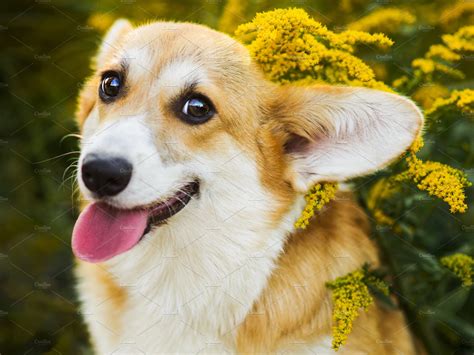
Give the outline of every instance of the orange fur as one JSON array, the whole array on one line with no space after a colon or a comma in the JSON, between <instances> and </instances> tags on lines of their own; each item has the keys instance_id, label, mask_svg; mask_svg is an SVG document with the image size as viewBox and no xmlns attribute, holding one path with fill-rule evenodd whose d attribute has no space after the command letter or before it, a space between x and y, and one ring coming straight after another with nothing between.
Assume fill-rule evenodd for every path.
<instances>
[{"instance_id":1,"label":"orange fur","mask_svg":"<svg viewBox=\"0 0 474 355\"><path fill-rule=\"evenodd\" d=\"M91 294L97 299L100 300L100 304L94 304L92 312L99 312L104 323L94 325L100 327L106 327L108 336L114 339L117 338L122 326L122 322L120 316L127 302L127 291L117 283L113 275L103 265L91 264L77 260L76 276L80 282L82 288Z\"/></svg>"},{"instance_id":2,"label":"orange fur","mask_svg":"<svg viewBox=\"0 0 474 355\"><path fill-rule=\"evenodd\" d=\"M366 216L347 194L339 194L337 199L329 204L315 219L306 230L295 233L289 239L266 289L254 306L252 311L238 329L237 344L240 353L263 353L272 352L281 347L290 347L295 342L311 344L323 335L330 333L332 320L331 294L325 287L326 282L353 271L366 262L376 267L379 263L375 246L368 236L369 226ZM376 306L371 306L367 314L362 311L346 346L342 349L341 353L370 350L377 354L414 353L411 339L402 315L400 311L388 311Z\"/></svg>"}]
</instances>

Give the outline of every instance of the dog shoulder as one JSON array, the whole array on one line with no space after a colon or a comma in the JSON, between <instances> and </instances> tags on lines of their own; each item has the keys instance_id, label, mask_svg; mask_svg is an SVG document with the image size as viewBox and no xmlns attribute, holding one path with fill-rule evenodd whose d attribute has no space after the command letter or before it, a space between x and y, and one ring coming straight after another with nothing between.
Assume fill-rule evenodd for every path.
<instances>
[{"instance_id":1,"label":"dog shoulder","mask_svg":"<svg viewBox=\"0 0 474 355\"><path fill-rule=\"evenodd\" d=\"M317 337L330 334L332 311L330 295L325 286L326 282L353 271L367 262L374 266L378 264L377 249L369 237L369 223L365 214L348 193L339 193L336 199L327 205L315 218L305 230L301 230L290 236L265 289L238 330L237 345L240 352L265 352L274 350L295 342L317 342Z\"/></svg>"}]
</instances>

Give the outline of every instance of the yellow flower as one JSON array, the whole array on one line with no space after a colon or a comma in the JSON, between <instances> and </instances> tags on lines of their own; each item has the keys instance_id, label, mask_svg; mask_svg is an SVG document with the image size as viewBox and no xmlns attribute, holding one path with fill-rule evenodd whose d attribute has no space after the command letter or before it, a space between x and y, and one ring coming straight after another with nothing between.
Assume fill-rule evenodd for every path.
<instances>
[{"instance_id":1,"label":"yellow flower","mask_svg":"<svg viewBox=\"0 0 474 355\"><path fill-rule=\"evenodd\" d=\"M465 26L458 30L455 34L451 35L443 35L442 39L446 46L453 51L458 52L474 52L474 25L471 26Z\"/></svg>"},{"instance_id":2,"label":"yellow flower","mask_svg":"<svg viewBox=\"0 0 474 355\"><path fill-rule=\"evenodd\" d=\"M389 216L380 208L378 207L381 201L385 200L392 197L399 189L398 185L394 183L393 179L387 178L383 178L376 182L369 192L367 200L367 205L368 209L372 212L373 217L379 225L386 225L390 226L394 224L395 221Z\"/></svg>"},{"instance_id":3,"label":"yellow flower","mask_svg":"<svg viewBox=\"0 0 474 355\"><path fill-rule=\"evenodd\" d=\"M379 225L384 226L382 225L390 226L394 225L395 221L395 220L386 214L382 209L378 208L375 208L373 212L373 217L377 223Z\"/></svg>"},{"instance_id":4,"label":"yellow flower","mask_svg":"<svg viewBox=\"0 0 474 355\"><path fill-rule=\"evenodd\" d=\"M422 86L418 89L412 94L412 98L416 101L421 104L424 109L429 109L433 106L434 102L440 98L443 98L449 95L449 90L445 86L438 84L428 84Z\"/></svg>"},{"instance_id":5,"label":"yellow flower","mask_svg":"<svg viewBox=\"0 0 474 355\"><path fill-rule=\"evenodd\" d=\"M449 62L456 61L461 59L461 56L443 45L437 44L431 46L426 54L426 58L438 58Z\"/></svg>"},{"instance_id":6,"label":"yellow flower","mask_svg":"<svg viewBox=\"0 0 474 355\"><path fill-rule=\"evenodd\" d=\"M218 29L221 31L229 33L233 33L237 27L242 21L245 17L245 10L247 5L247 1L243 0L228 0L224 8L222 15L219 20Z\"/></svg>"},{"instance_id":7,"label":"yellow flower","mask_svg":"<svg viewBox=\"0 0 474 355\"><path fill-rule=\"evenodd\" d=\"M458 79L464 79L465 75L462 71L456 68L458 61L462 59L465 54L471 54L474 50L474 26L467 26L462 28L455 33L441 36L444 44L436 44L431 46L423 58L417 58L413 60L411 64L414 70L413 79L416 85L419 81L432 82L440 78L448 76ZM398 89L404 89L412 84L406 75L393 82L394 87Z\"/></svg>"},{"instance_id":8,"label":"yellow flower","mask_svg":"<svg viewBox=\"0 0 474 355\"><path fill-rule=\"evenodd\" d=\"M416 21L416 17L406 10L394 8L381 8L348 25L350 29L362 31L373 32L394 33L400 30L403 25L408 25L412 24Z\"/></svg>"},{"instance_id":9,"label":"yellow flower","mask_svg":"<svg viewBox=\"0 0 474 355\"><path fill-rule=\"evenodd\" d=\"M109 13L95 13L97 14L93 14L87 19L87 24L95 28L100 32L104 32L112 25L115 20L115 18Z\"/></svg>"},{"instance_id":10,"label":"yellow flower","mask_svg":"<svg viewBox=\"0 0 474 355\"><path fill-rule=\"evenodd\" d=\"M439 21L443 27L447 28L451 28L466 24L473 23L474 21L474 2L468 1L459 1L453 5L445 8L439 17Z\"/></svg>"},{"instance_id":11,"label":"yellow flower","mask_svg":"<svg viewBox=\"0 0 474 355\"><path fill-rule=\"evenodd\" d=\"M423 161L412 154L407 158L408 170L393 178L397 181L403 181L407 179L413 180L421 191L426 191L429 195L437 197L449 204L451 213L461 212L462 213L467 210L466 198L464 188L472 185L462 171L438 162L427 161Z\"/></svg>"},{"instance_id":12,"label":"yellow flower","mask_svg":"<svg viewBox=\"0 0 474 355\"><path fill-rule=\"evenodd\" d=\"M406 76L404 75L398 78L393 81L392 86L396 89L400 90L409 82L409 78Z\"/></svg>"},{"instance_id":13,"label":"yellow flower","mask_svg":"<svg viewBox=\"0 0 474 355\"><path fill-rule=\"evenodd\" d=\"M305 209L303 210L302 214L299 218L295 223L295 227L298 228L305 229L309 223L310 219L315 215L315 211L321 210L324 205L334 198L338 187L336 183L328 183L320 184L318 183L312 187L305 197L306 203Z\"/></svg>"},{"instance_id":14,"label":"yellow flower","mask_svg":"<svg viewBox=\"0 0 474 355\"><path fill-rule=\"evenodd\" d=\"M363 5L368 1L366 0L342 0L335 3L339 5L338 7L340 10L346 13L352 12L356 6L357 7Z\"/></svg>"},{"instance_id":15,"label":"yellow flower","mask_svg":"<svg viewBox=\"0 0 474 355\"><path fill-rule=\"evenodd\" d=\"M441 110L453 108L467 113L474 113L474 90L470 89L466 89L458 91L456 90L451 93L450 97L446 98L439 98L433 103L432 108L425 112L427 117L435 113L437 113Z\"/></svg>"},{"instance_id":16,"label":"yellow flower","mask_svg":"<svg viewBox=\"0 0 474 355\"><path fill-rule=\"evenodd\" d=\"M473 276L474 259L468 255L460 253L457 253L452 255L441 258L441 264L453 272L456 276L460 278L464 287L468 287L472 286L473 282L472 278Z\"/></svg>"},{"instance_id":17,"label":"yellow flower","mask_svg":"<svg viewBox=\"0 0 474 355\"><path fill-rule=\"evenodd\" d=\"M419 135L414 141L410 147L409 150L410 152L415 153L421 150L421 149L424 145L424 141L421 135Z\"/></svg>"},{"instance_id":18,"label":"yellow flower","mask_svg":"<svg viewBox=\"0 0 474 355\"><path fill-rule=\"evenodd\" d=\"M333 335L332 348L337 351L346 343L349 334L351 333L354 320L358 317L360 308L366 310L374 301L369 291L368 284L378 289L387 296L388 294L388 286L381 280L373 276L367 274L366 269L360 269L346 275L326 284L327 287L332 290L333 310L333 321L334 323L332 331Z\"/></svg>"},{"instance_id":19,"label":"yellow flower","mask_svg":"<svg viewBox=\"0 0 474 355\"><path fill-rule=\"evenodd\" d=\"M430 58L417 58L412 61L412 68L420 70L431 82L433 74L436 73L445 74L458 79L463 79L464 75L461 71L453 68L445 64L437 62L437 61Z\"/></svg>"},{"instance_id":20,"label":"yellow flower","mask_svg":"<svg viewBox=\"0 0 474 355\"><path fill-rule=\"evenodd\" d=\"M270 80L280 83L285 83L299 81L324 83L358 85L391 91L384 83L376 81L374 71L359 58L352 54L359 44L373 45L385 48L390 46L394 43L383 34L370 34L363 32L350 30L339 33L334 33L313 19L303 9L279 9L259 14L250 22L239 26L235 33L236 37L246 44L251 54Z\"/></svg>"}]
</instances>

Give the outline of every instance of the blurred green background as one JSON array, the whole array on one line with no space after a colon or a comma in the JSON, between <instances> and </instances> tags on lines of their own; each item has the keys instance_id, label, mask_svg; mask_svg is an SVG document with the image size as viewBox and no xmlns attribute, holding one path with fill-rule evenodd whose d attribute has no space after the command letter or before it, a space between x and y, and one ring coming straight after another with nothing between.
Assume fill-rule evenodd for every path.
<instances>
[{"instance_id":1,"label":"blurred green background","mask_svg":"<svg viewBox=\"0 0 474 355\"><path fill-rule=\"evenodd\" d=\"M379 79L388 83L409 71L412 59L423 56L430 44L439 42L441 34L456 31L460 26L472 23L473 6L456 17L459 5L470 2L438 1L401 1L396 3L389 0L370 1L356 0L335 2L329 0L251 1L244 7L226 8L231 17L230 24L218 22L227 4L222 0L192 1L164 1L108 0L96 1L8 0L1 3L0 35L2 46L0 61L0 157L0 224L2 228L0 238L0 354L64 353L68 354L91 353L88 339L78 308L77 296L74 291L73 260L70 245L71 229L78 212L75 199L74 164L77 158L78 141L72 134L77 133L74 114L77 93L85 79L91 72L89 64L104 31L116 18L127 17L136 23L160 19L198 22L232 31L233 23L243 23L252 19L256 12L291 6L304 8L311 16L336 31L380 8L398 6L407 8L417 16L417 21L390 34L397 50L383 55L366 48L363 54L365 60L372 65ZM394 245L398 252L393 267L413 291L411 295L399 294L411 303L416 296L418 308L409 315L410 322L421 325L417 331L426 341L438 341L441 346L431 352L472 354L474 338L473 317L473 297L467 290L458 288L453 278L444 287L453 292L449 302L433 297L425 303L418 301L431 292L433 280L429 280L430 270L417 269L417 265L429 265L431 256L441 256L453 251L473 252L474 221L472 212L459 216L450 215L446 207L427 198L405 202L428 206L415 218L424 218L424 230L417 242L409 241L426 254L411 255L413 248L409 251ZM472 181L473 171L473 126L465 122L436 134L436 141L428 140L430 159L446 162L467 172ZM448 89L473 87L470 73L464 80L443 83ZM441 302L448 303L451 308L435 313L445 318L434 317L427 321L433 308ZM472 57L459 65L472 69ZM455 148L461 140L469 148ZM455 319L448 314L458 314Z\"/></svg>"}]
</instances>

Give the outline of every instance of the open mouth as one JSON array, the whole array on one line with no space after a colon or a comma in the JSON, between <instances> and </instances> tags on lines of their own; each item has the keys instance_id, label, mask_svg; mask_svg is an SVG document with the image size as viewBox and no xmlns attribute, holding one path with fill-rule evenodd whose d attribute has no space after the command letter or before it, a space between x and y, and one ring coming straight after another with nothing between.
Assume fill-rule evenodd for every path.
<instances>
[{"instance_id":1,"label":"open mouth","mask_svg":"<svg viewBox=\"0 0 474 355\"><path fill-rule=\"evenodd\" d=\"M79 217L74 227L72 239L72 248L74 253L79 259L91 262L98 262L105 261L134 247L153 227L164 223L184 208L199 191L199 183L195 181L185 185L168 198L146 206L129 209L119 209L103 202L96 202L86 207Z\"/></svg>"},{"instance_id":2,"label":"open mouth","mask_svg":"<svg viewBox=\"0 0 474 355\"><path fill-rule=\"evenodd\" d=\"M165 223L167 219L178 213L180 211L190 202L191 198L199 192L199 183L196 181L188 184L181 188L171 197L165 200L153 204L148 207L149 214L147 222L147 226L142 236L149 232L153 226Z\"/></svg>"}]
</instances>

